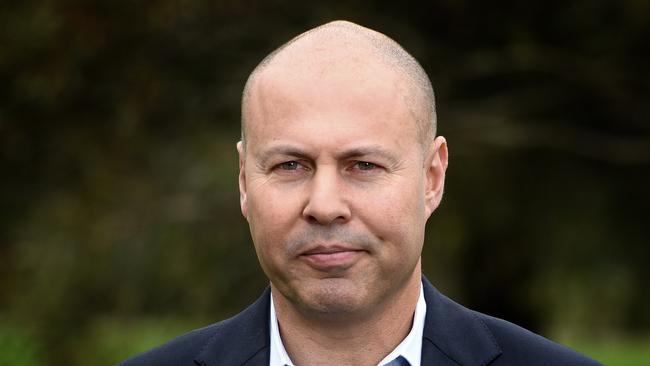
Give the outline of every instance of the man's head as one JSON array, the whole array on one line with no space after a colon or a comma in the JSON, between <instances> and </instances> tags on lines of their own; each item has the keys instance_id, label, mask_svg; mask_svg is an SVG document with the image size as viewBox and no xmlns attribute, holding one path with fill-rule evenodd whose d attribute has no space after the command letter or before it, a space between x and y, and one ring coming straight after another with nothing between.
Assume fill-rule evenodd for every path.
<instances>
[{"instance_id":1,"label":"man's head","mask_svg":"<svg viewBox=\"0 0 650 366\"><path fill-rule=\"evenodd\" d=\"M399 73L408 80L406 87L401 96L407 104L417 124L422 144L430 143L436 132L436 116L434 92L429 78L418 62L396 42L385 35L346 21L334 21L308 31L296 37L283 45L267 56L255 69L248 78L244 91L242 101L242 141L245 141L247 121L249 117L247 113L252 89L260 75L274 64L286 62L285 66L301 64L310 68L318 64L326 70L328 66L333 67L347 62L357 68L369 62L378 62ZM337 48L333 49L325 49L327 43Z\"/></svg>"},{"instance_id":2,"label":"man's head","mask_svg":"<svg viewBox=\"0 0 650 366\"><path fill-rule=\"evenodd\" d=\"M275 296L303 313L326 315L364 315L383 307L407 288L419 287L421 254L426 220L440 203L448 157L443 137L435 138L435 112L432 88L426 75L417 62L396 43L384 35L348 22L332 22L300 35L266 58L251 75L247 83L242 104L242 141L239 145L241 209L248 221L261 266L270 279Z\"/></svg>"}]
</instances>

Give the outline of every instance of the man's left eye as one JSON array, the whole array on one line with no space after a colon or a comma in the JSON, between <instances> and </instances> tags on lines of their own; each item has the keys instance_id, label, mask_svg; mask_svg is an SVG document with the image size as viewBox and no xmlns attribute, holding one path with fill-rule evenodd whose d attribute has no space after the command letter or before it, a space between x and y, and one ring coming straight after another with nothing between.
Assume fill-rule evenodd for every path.
<instances>
[{"instance_id":1,"label":"man's left eye","mask_svg":"<svg viewBox=\"0 0 650 366\"><path fill-rule=\"evenodd\" d=\"M376 164L369 162L365 162L361 161L356 163L356 167L360 170L366 171L375 169L377 167Z\"/></svg>"}]
</instances>

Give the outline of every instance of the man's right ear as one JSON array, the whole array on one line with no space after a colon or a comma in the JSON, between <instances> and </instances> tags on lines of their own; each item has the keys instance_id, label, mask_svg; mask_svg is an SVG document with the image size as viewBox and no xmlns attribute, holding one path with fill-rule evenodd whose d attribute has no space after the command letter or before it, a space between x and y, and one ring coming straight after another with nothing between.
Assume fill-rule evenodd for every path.
<instances>
[{"instance_id":1,"label":"man's right ear","mask_svg":"<svg viewBox=\"0 0 650 366\"><path fill-rule=\"evenodd\" d=\"M240 201L240 205L241 211L244 217L248 219L247 195L246 188L245 162L245 152L243 143L244 142L240 141L236 144L239 158L239 175L238 179L239 181Z\"/></svg>"}]
</instances>

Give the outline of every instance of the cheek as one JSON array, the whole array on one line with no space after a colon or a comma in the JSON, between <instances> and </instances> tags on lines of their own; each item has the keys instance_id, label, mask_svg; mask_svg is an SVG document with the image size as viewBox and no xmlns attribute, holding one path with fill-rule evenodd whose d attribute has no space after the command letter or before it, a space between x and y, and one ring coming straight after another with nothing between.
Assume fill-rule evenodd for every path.
<instances>
[{"instance_id":1,"label":"cheek","mask_svg":"<svg viewBox=\"0 0 650 366\"><path fill-rule=\"evenodd\" d=\"M398 183L389 188L388 187L375 193L376 201L386 213L396 216L397 221L401 218L409 220L417 216L424 217L424 197L422 184L418 184L414 178L404 178Z\"/></svg>"},{"instance_id":2,"label":"cheek","mask_svg":"<svg viewBox=\"0 0 650 366\"><path fill-rule=\"evenodd\" d=\"M299 218L300 211L299 202L294 195L293 197L262 189L257 189L248 193L248 219L252 236L259 256L267 258L271 255L279 256L284 252L281 247L283 246L292 228Z\"/></svg>"},{"instance_id":3,"label":"cheek","mask_svg":"<svg viewBox=\"0 0 650 366\"><path fill-rule=\"evenodd\" d=\"M402 250L408 245L423 239L422 235L425 215L421 190L414 184L395 185L394 189L383 189L368 194L363 201L357 203L357 211L362 220L382 239L395 244L395 246Z\"/></svg>"}]
</instances>

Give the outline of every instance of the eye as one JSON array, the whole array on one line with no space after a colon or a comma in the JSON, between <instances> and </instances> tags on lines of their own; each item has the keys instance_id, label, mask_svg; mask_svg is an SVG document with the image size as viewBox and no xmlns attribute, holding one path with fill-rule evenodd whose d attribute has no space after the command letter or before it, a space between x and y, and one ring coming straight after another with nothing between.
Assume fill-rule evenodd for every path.
<instances>
[{"instance_id":1,"label":"eye","mask_svg":"<svg viewBox=\"0 0 650 366\"><path fill-rule=\"evenodd\" d=\"M301 168L302 166L303 165L294 160L290 160L292 161L286 161L283 163L278 164L278 168L282 170L297 170Z\"/></svg>"},{"instance_id":2,"label":"eye","mask_svg":"<svg viewBox=\"0 0 650 366\"><path fill-rule=\"evenodd\" d=\"M363 171L367 171L372 170L377 168L377 165L370 162L360 161L355 164L355 166L356 168Z\"/></svg>"}]
</instances>

